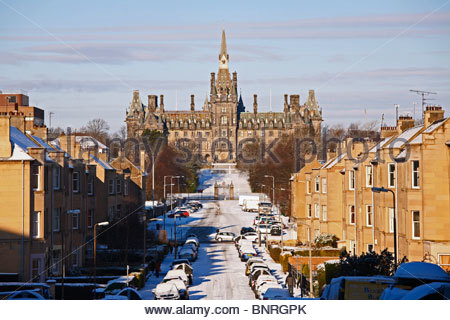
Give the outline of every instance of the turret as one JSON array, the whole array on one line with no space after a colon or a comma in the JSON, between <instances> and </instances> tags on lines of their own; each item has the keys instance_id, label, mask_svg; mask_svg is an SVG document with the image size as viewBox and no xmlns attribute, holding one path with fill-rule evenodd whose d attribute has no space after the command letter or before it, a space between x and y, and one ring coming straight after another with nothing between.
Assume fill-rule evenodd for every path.
<instances>
[{"instance_id":1,"label":"turret","mask_svg":"<svg viewBox=\"0 0 450 320\"><path fill-rule=\"evenodd\" d=\"M194 112L195 110L194 96L195 95L191 94L191 105L190 103L191 112Z\"/></svg>"},{"instance_id":2,"label":"turret","mask_svg":"<svg viewBox=\"0 0 450 320\"><path fill-rule=\"evenodd\" d=\"M257 95L258 94L254 94L254 101L253 105L254 109L254 114L256 115L258 111L257 108L258 110Z\"/></svg>"},{"instance_id":3,"label":"turret","mask_svg":"<svg viewBox=\"0 0 450 320\"><path fill-rule=\"evenodd\" d=\"M288 95L286 94L284 94L284 112L287 113L289 112Z\"/></svg>"},{"instance_id":4,"label":"turret","mask_svg":"<svg viewBox=\"0 0 450 320\"><path fill-rule=\"evenodd\" d=\"M164 113L164 95L160 95L160 113Z\"/></svg>"}]
</instances>

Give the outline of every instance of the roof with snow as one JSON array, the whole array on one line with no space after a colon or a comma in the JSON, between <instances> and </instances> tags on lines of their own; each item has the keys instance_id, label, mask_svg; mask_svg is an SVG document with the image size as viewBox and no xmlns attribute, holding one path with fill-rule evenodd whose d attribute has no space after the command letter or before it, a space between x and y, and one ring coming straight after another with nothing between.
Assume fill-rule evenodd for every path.
<instances>
[{"instance_id":1,"label":"roof with snow","mask_svg":"<svg viewBox=\"0 0 450 320\"><path fill-rule=\"evenodd\" d=\"M1 160L21 160L30 161L35 159L29 155L27 150L29 147L36 148L40 147L30 139L23 133L15 127L10 126L10 139L12 146L12 153L11 157Z\"/></svg>"},{"instance_id":2,"label":"roof with snow","mask_svg":"<svg viewBox=\"0 0 450 320\"><path fill-rule=\"evenodd\" d=\"M346 155L346 153L342 153L333 159L332 158L329 162L325 163L323 167L321 168L328 169L333 167L343 159Z\"/></svg>"},{"instance_id":3,"label":"roof with snow","mask_svg":"<svg viewBox=\"0 0 450 320\"><path fill-rule=\"evenodd\" d=\"M385 145L384 147L389 148L400 148L404 146L406 142L410 141L418 132L423 129L423 125L419 126L417 126L406 130L390 142L389 145Z\"/></svg>"},{"instance_id":4,"label":"roof with snow","mask_svg":"<svg viewBox=\"0 0 450 320\"><path fill-rule=\"evenodd\" d=\"M111 165L104 161L98 158L93 155L90 155L91 158L100 165L106 170L114 170L114 169Z\"/></svg>"}]
</instances>

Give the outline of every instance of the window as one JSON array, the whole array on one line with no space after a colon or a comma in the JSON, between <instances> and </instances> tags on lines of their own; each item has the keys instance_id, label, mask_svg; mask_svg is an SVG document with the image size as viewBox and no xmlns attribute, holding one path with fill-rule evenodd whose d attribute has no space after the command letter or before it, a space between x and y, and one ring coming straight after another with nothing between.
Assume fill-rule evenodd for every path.
<instances>
[{"instance_id":1,"label":"window","mask_svg":"<svg viewBox=\"0 0 450 320\"><path fill-rule=\"evenodd\" d=\"M322 215L323 221L327 221L327 207L326 205L322 205Z\"/></svg>"},{"instance_id":2,"label":"window","mask_svg":"<svg viewBox=\"0 0 450 320\"><path fill-rule=\"evenodd\" d=\"M188 132L186 131L183 133L184 137L187 137L188 136Z\"/></svg>"},{"instance_id":3,"label":"window","mask_svg":"<svg viewBox=\"0 0 450 320\"><path fill-rule=\"evenodd\" d=\"M310 218L312 217L312 206L311 204L307 204L306 207L306 209L307 217Z\"/></svg>"},{"instance_id":4,"label":"window","mask_svg":"<svg viewBox=\"0 0 450 320\"><path fill-rule=\"evenodd\" d=\"M352 170L350 171L349 172L349 190L354 190L355 188L355 172L356 171Z\"/></svg>"},{"instance_id":5,"label":"window","mask_svg":"<svg viewBox=\"0 0 450 320\"><path fill-rule=\"evenodd\" d=\"M373 244L368 244L367 247L367 252L372 252L373 250Z\"/></svg>"},{"instance_id":6,"label":"window","mask_svg":"<svg viewBox=\"0 0 450 320\"><path fill-rule=\"evenodd\" d=\"M93 195L94 193L94 177L92 176L91 175L88 179L88 195Z\"/></svg>"},{"instance_id":7,"label":"window","mask_svg":"<svg viewBox=\"0 0 450 320\"><path fill-rule=\"evenodd\" d=\"M87 226L88 228L92 228L94 224L94 209L88 209L87 216Z\"/></svg>"},{"instance_id":8,"label":"window","mask_svg":"<svg viewBox=\"0 0 450 320\"><path fill-rule=\"evenodd\" d=\"M394 209L392 208L388 208L388 225L389 233L393 233L394 231Z\"/></svg>"},{"instance_id":9,"label":"window","mask_svg":"<svg viewBox=\"0 0 450 320\"><path fill-rule=\"evenodd\" d=\"M413 162L412 160L412 188L419 188L419 162L418 160L414 160Z\"/></svg>"},{"instance_id":10,"label":"window","mask_svg":"<svg viewBox=\"0 0 450 320\"><path fill-rule=\"evenodd\" d=\"M32 167L31 165L32 177L32 189L35 191L40 190L40 166L34 165Z\"/></svg>"},{"instance_id":11,"label":"window","mask_svg":"<svg viewBox=\"0 0 450 320\"><path fill-rule=\"evenodd\" d=\"M222 130L222 137L226 137L227 135L227 130Z\"/></svg>"},{"instance_id":12,"label":"window","mask_svg":"<svg viewBox=\"0 0 450 320\"><path fill-rule=\"evenodd\" d=\"M127 184L129 183L128 180L125 180L124 183L124 195L127 196L128 196L128 191L129 193L128 189L129 185Z\"/></svg>"},{"instance_id":13,"label":"window","mask_svg":"<svg viewBox=\"0 0 450 320\"><path fill-rule=\"evenodd\" d=\"M80 180L79 182L79 172L73 172L73 191L74 193L78 193L80 191L79 188L80 185L79 184Z\"/></svg>"},{"instance_id":14,"label":"window","mask_svg":"<svg viewBox=\"0 0 450 320\"><path fill-rule=\"evenodd\" d=\"M117 179L116 184L116 193L119 193L117 194L121 193L121 179L119 179L121 178Z\"/></svg>"},{"instance_id":15,"label":"window","mask_svg":"<svg viewBox=\"0 0 450 320\"><path fill-rule=\"evenodd\" d=\"M120 216L121 209L121 205L119 203L117 206L116 213Z\"/></svg>"},{"instance_id":16,"label":"window","mask_svg":"<svg viewBox=\"0 0 450 320\"><path fill-rule=\"evenodd\" d=\"M373 218L372 205L366 205L366 226L371 227L373 226Z\"/></svg>"},{"instance_id":17,"label":"window","mask_svg":"<svg viewBox=\"0 0 450 320\"><path fill-rule=\"evenodd\" d=\"M420 212L418 211L412 211L412 238L415 239L420 239Z\"/></svg>"},{"instance_id":18,"label":"window","mask_svg":"<svg viewBox=\"0 0 450 320\"><path fill-rule=\"evenodd\" d=\"M450 272L450 254L438 254L438 265L442 267L442 268L448 272L449 270Z\"/></svg>"},{"instance_id":19,"label":"window","mask_svg":"<svg viewBox=\"0 0 450 320\"><path fill-rule=\"evenodd\" d=\"M177 130L175 133L175 137L178 137L179 136L179 132Z\"/></svg>"},{"instance_id":20,"label":"window","mask_svg":"<svg viewBox=\"0 0 450 320\"><path fill-rule=\"evenodd\" d=\"M109 184L108 186L109 194L114 194L114 181L113 179L109 179Z\"/></svg>"},{"instance_id":21,"label":"window","mask_svg":"<svg viewBox=\"0 0 450 320\"><path fill-rule=\"evenodd\" d=\"M309 180L306 181L307 194L311 194L311 181Z\"/></svg>"},{"instance_id":22,"label":"window","mask_svg":"<svg viewBox=\"0 0 450 320\"><path fill-rule=\"evenodd\" d=\"M274 135L273 131L269 131L269 135L270 137L274 136Z\"/></svg>"},{"instance_id":23,"label":"window","mask_svg":"<svg viewBox=\"0 0 450 320\"><path fill-rule=\"evenodd\" d=\"M242 137L243 135L243 131L239 131L239 136Z\"/></svg>"},{"instance_id":24,"label":"window","mask_svg":"<svg viewBox=\"0 0 450 320\"><path fill-rule=\"evenodd\" d=\"M226 116L222 116L221 119L221 124L225 125L226 123L227 125L227 117Z\"/></svg>"},{"instance_id":25,"label":"window","mask_svg":"<svg viewBox=\"0 0 450 320\"><path fill-rule=\"evenodd\" d=\"M316 218L320 218L319 204L314 204L315 212L314 211L315 217Z\"/></svg>"},{"instance_id":26,"label":"window","mask_svg":"<svg viewBox=\"0 0 450 320\"><path fill-rule=\"evenodd\" d=\"M323 194L327 193L327 182L326 178L322 178L322 193L325 193Z\"/></svg>"},{"instance_id":27,"label":"window","mask_svg":"<svg viewBox=\"0 0 450 320\"><path fill-rule=\"evenodd\" d=\"M349 224L354 225L355 223L355 207L354 205L350 205L349 208Z\"/></svg>"},{"instance_id":28,"label":"window","mask_svg":"<svg viewBox=\"0 0 450 320\"><path fill-rule=\"evenodd\" d=\"M315 192L319 192L320 188L320 179L321 178L317 177L315 179Z\"/></svg>"},{"instance_id":29,"label":"window","mask_svg":"<svg viewBox=\"0 0 450 320\"><path fill-rule=\"evenodd\" d=\"M79 213L72 213L72 229L77 230L79 227Z\"/></svg>"},{"instance_id":30,"label":"window","mask_svg":"<svg viewBox=\"0 0 450 320\"><path fill-rule=\"evenodd\" d=\"M366 166L366 187L372 187L373 185L373 167L371 166Z\"/></svg>"},{"instance_id":31,"label":"window","mask_svg":"<svg viewBox=\"0 0 450 320\"><path fill-rule=\"evenodd\" d=\"M222 113L226 113L227 112L227 108L226 107L222 107Z\"/></svg>"},{"instance_id":32,"label":"window","mask_svg":"<svg viewBox=\"0 0 450 320\"><path fill-rule=\"evenodd\" d=\"M388 166L388 187L392 188L395 187L395 164L393 163L389 163Z\"/></svg>"},{"instance_id":33,"label":"window","mask_svg":"<svg viewBox=\"0 0 450 320\"><path fill-rule=\"evenodd\" d=\"M248 137L252 136L252 131L248 131L247 134L247 136L250 136Z\"/></svg>"},{"instance_id":34,"label":"window","mask_svg":"<svg viewBox=\"0 0 450 320\"><path fill-rule=\"evenodd\" d=\"M53 225L52 227L54 232L58 232L60 231L61 217L61 208L54 208L53 211Z\"/></svg>"},{"instance_id":35,"label":"window","mask_svg":"<svg viewBox=\"0 0 450 320\"><path fill-rule=\"evenodd\" d=\"M32 238L39 238L40 234L40 212L32 212L31 217L31 226Z\"/></svg>"},{"instance_id":36,"label":"window","mask_svg":"<svg viewBox=\"0 0 450 320\"><path fill-rule=\"evenodd\" d=\"M53 189L55 190L59 190L60 188L60 181L61 167L57 166L58 167L53 167L52 173L53 179Z\"/></svg>"}]
</instances>

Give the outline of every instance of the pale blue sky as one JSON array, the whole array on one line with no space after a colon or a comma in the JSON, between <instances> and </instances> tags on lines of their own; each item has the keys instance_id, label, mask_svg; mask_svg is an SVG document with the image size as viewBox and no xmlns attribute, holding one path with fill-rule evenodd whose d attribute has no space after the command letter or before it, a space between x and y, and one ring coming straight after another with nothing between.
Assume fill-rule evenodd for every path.
<instances>
[{"instance_id":1,"label":"pale blue sky","mask_svg":"<svg viewBox=\"0 0 450 320\"><path fill-rule=\"evenodd\" d=\"M95 117L103 117L115 131L122 125L133 89L139 89L145 104L148 94L164 94L166 109L175 109L177 95L179 109L189 109L189 94L195 94L197 109L201 106L208 91L210 72L217 72L221 30L226 29L231 71L237 71L239 84L248 111L252 109L252 94L257 93L259 97L259 110L269 110L269 93L271 89L273 111L282 111L283 93L300 94L303 103L309 89L314 89L327 124L365 121L364 108L369 119L380 119L383 112L388 123L393 124L394 104L400 104L400 113L413 112L413 102L418 102L415 117L419 117L420 99L408 90L419 89L438 92L433 103L439 103L449 110L450 92L450 1L380 1L372 2L352 1L245 1L213 1L22 1L0 0L0 90L7 91L22 89L28 92L32 104L36 105L54 113L53 126L80 126Z\"/></svg>"}]
</instances>

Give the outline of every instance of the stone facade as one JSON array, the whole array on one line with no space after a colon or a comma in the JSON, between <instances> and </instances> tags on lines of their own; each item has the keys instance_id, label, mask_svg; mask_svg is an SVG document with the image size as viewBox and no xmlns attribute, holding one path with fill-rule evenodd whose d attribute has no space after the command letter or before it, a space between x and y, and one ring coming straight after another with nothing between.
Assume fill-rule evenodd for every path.
<instances>
[{"instance_id":1,"label":"stone facade","mask_svg":"<svg viewBox=\"0 0 450 320\"><path fill-rule=\"evenodd\" d=\"M284 96L283 112L258 112L257 94L254 95L253 112L246 112L242 97L238 97L237 80L237 72L230 74L228 65L229 59L226 43L225 33L223 30L221 48L219 55L219 70L217 74L211 72L210 85L210 95L206 97L201 110L195 110L194 95L191 95L190 111L165 111L164 106L164 96L160 95L159 104L157 95L149 95L147 107L143 104L138 91L134 91L132 100L126 114L127 132L129 137L139 137L146 130L157 130L166 134L170 143L191 147L201 156L201 160L207 162L236 162L239 148L249 138L263 140L267 143L271 143L274 139L283 135L298 132L313 132L319 138L322 119L322 113L316 101L314 91L310 89L307 102L301 105L299 95L291 95L288 102L288 94Z\"/></svg>"}]
</instances>

